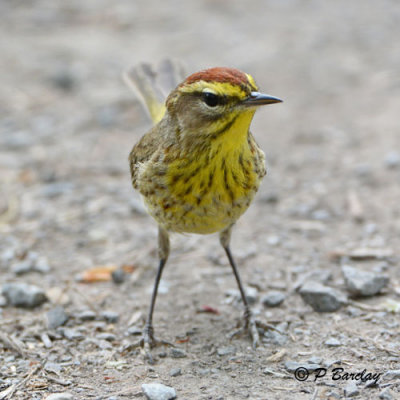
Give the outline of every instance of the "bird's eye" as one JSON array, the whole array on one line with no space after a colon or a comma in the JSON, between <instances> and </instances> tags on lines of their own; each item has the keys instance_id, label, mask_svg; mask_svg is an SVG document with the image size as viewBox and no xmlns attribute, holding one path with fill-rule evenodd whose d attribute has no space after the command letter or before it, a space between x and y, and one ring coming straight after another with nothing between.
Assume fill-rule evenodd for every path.
<instances>
[{"instance_id":1,"label":"bird's eye","mask_svg":"<svg viewBox=\"0 0 400 400\"><path fill-rule=\"evenodd\" d=\"M213 107L217 106L219 103L219 98L216 94L208 92L204 92L203 95L203 100L208 106Z\"/></svg>"}]
</instances>

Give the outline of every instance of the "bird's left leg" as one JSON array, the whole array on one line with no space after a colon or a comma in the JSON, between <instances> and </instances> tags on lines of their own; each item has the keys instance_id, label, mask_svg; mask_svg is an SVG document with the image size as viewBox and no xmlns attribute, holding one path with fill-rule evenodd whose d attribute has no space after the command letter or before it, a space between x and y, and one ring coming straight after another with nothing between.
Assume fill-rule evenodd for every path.
<instances>
[{"instance_id":1,"label":"bird's left leg","mask_svg":"<svg viewBox=\"0 0 400 400\"><path fill-rule=\"evenodd\" d=\"M233 224L226 229L220 232L220 242L226 253L230 264L237 282L243 303L245 308L244 317L245 324L244 328L248 331L250 335L252 340L253 348L256 348L259 344L259 336L256 322L253 316L247 300L246 296L239 273L239 272L230 250L230 241L232 228Z\"/></svg>"}]
</instances>

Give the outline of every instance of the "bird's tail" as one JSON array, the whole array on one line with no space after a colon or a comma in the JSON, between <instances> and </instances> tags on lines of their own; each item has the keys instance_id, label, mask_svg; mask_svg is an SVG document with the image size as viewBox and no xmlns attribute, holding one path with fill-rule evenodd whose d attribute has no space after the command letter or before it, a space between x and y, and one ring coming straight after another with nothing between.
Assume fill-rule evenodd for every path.
<instances>
[{"instance_id":1,"label":"bird's tail","mask_svg":"<svg viewBox=\"0 0 400 400\"><path fill-rule=\"evenodd\" d=\"M155 124L161 120L165 112L165 100L169 93L184 79L185 74L182 64L174 60L166 59L158 64L155 68L151 65L147 63L141 63L127 70L123 75L124 80L136 93L139 99L149 113L152 120Z\"/></svg>"}]
</instances>

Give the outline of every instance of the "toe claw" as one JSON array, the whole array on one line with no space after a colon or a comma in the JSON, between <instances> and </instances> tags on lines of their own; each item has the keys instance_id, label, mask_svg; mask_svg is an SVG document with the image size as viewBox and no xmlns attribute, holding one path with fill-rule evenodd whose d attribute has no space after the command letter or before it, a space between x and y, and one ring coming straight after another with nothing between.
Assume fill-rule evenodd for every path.
<instances>
[{"instance_id":1,"label":"toe claw","mask_svg":"<svg viewBox=\"0 0 400 400\"><path fill-rule=\"evenodd\" d=\"M124 350L130 351L137 348L141 348L144 355L145 360L147 360L149 364L153 365L155 363L153 357L151 353L151 349L161 345L174 347L173 343L163 340L157 340L154 336L154 329L150 326L146 326L143 331L142 336L138 341L127 346Z\"/></svg>"}]
</instances>

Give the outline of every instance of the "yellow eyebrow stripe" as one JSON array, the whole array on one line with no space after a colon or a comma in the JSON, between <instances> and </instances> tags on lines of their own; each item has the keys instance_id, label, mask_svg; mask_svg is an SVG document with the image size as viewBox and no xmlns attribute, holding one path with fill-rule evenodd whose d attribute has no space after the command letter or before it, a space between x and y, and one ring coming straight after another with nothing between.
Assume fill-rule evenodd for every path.
<instances>
[{"instance_id":1,"label":"yellow eyebrow stripe","mask_svg":"<svg viewBox=\"0 0 400 400\"><path fill-rule=\"evenodd\" d=\"M253 77L249 74L245 73L247 74L245 74L251 86L252 86L252 90L257 91L258 89L258 88Z\"/></svg>"},{"instance_id":2,"label":"yellow eyebrow stripe","mask_svg":"<svg viewBox=\"0 0 400 400\"><path fill-rule=\"evenodd\" d=\"M215 94L223 96L236 97L243 99L247 97L246 93L241 87L237 85L233 85L229 83L213 82L208 82L200 80L193 83L189 85L185 85L179 88L179 92L188 93L201 92L205 89L208 89L215 93Z\"/></svg>"}]
</instances>

